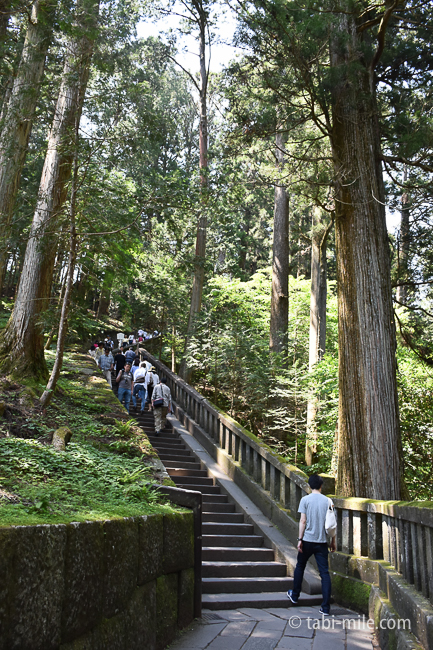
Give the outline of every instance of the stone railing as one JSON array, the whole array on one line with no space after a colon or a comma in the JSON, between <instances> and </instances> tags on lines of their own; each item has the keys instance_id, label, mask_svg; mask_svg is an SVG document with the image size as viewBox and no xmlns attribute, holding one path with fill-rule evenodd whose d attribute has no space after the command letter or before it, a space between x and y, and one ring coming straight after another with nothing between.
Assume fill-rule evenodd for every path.
<instances>
[{"instance_id":1,"label":"stone railing","mask_svg":"<svg viewBox=\"0 0 433 650\"><path fill-rule=\"evenodd\" d=\"M338 526L337 541L337 549L344 553L376 560L383 560L393 566L397 572L401 574L405 580L433 602L433 508L423 507L423 503L415 504L391 501L377 501L365 499L347 499L333 498L337 511Z\"/></svg>"},{"instance_id":2,"label":"stone railing","mask_svg":"<svg viewBox=\"0 0 433 650\"><path fill-rule=\"evenodd\" d=\"M405 580L433 602L433 509L419 504L351 498L333 498L338 517L337 551L357 557L388 562ZM233 461L257 484L266 492L277 505L294 519L298 518L297 511L301 497L310 492L305 473L288 463L224 412L219 410L194 389L154 358L148 355L160 374L166 377L174 401L211 439L216 446ZM334 480L327 478L324 485L324 492L333 494Z\"/></svg>"}]
</instances>

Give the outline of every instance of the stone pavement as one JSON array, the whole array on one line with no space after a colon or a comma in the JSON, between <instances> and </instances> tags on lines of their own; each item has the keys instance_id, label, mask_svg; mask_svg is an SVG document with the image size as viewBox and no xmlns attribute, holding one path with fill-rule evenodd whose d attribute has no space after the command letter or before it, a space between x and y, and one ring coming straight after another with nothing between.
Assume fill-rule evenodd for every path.
<instances>
[{"instance_id":1,"label":"stone pavement","mask_svg":"<svg viewBox=\"0 0 433 650\"><path fill-rule=\"evenodd\" d=\"M260 609L246 608L218 611L203 610L201 619L195 620L180 636L174 643L169 646L170 650L333 650L379 650L371 631L368 627L366 618L350 611L336 606L333 609L333 616L323 617L318 613L318 608L297 606L285 608Z\"/></svg>"}]
</instances>

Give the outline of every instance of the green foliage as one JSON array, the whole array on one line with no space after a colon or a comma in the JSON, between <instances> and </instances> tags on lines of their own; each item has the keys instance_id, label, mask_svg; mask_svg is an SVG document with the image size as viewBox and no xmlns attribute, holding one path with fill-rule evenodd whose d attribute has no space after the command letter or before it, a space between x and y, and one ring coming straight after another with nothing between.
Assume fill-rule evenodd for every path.
<instances>
[{"instance_id":1,"label":"green foliage","mask_svg":"<svg viewBox=\"0 0 433 650\"><path fill-rule=\"evenodd\" d=\"M102 377L89 375L82 371L95 368L88 356L67 352L58 388L50 406L42 413L34 403L23 402L22 394L36 395L28 387L13 383L4 378L0 385L0 401L5 402L7 414L14 414L12 419L0 421L0 524L54 523L119 516L130 516L155 512L168 512L172 510L151 487L161 480L151 459L155 454L145 433L133 420L125 421L123 409ZM53 432L63 426L68 426L74 435L65 452L56 451L50 444ZM54 353L47 352L48 366L53 365Z\"/></svg>"},{"instance_id":2,"label":"green foliage","mask_svg":"<svg viewBox=\"0 0 433 650\"><path fill-rule=\"evenodd\" d=\"M81 521L119 516L131 516L160 511L171 511L169 506L161 506L157 494L149 490L148 481L153 477L152 467L143 467L142 459L135 459L98 450L89 442L70 442L66 452L58 452L35 440L5 439L0 439L0 524L45 523Z\"/></svg>"}]
</instances>

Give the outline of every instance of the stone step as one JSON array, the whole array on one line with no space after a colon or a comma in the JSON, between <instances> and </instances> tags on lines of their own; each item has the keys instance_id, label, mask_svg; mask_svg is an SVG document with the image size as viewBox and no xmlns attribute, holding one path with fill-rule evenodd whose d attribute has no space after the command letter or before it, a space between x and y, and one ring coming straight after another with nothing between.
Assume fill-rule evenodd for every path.
<instances>
[{"instance_id":1,"label":"stone step","mask_svg":"<svg viewBox=\"0 0 433 650\"><path fill-rule=\"evenodd\" d=\"M163 451L160 451L158 454L160 458L163 462L173 462L192 463L196 464L197 462L195 458L191 454L187 455L180 455Z\"/></svg>"},{"instance_id":2,"label":"stone step","mask_svg":"<svg viewBox=\"0 0 433 650\"><path fill-rule=\"evenodd\" d=\"M253 525L249 524L242 523L214 522L203 522L202 527L203 534L210 535L249 535L249 536L254 534L254 529Z\"/></svg>"},{"instance_id":3,"label":"stone step","mask_svg":"<svg viewBox=\"0 0 433 650\"><path fill-rule=\"evenodd\" d=\"M244 548L261 547L263 544L263 537L258 535L209 535L203 534L202 537L203 546L208 547L229 547Z\"/></svg>"},{"instance_id":4,"label":"stone step","mask_svg":"<svg viewBox=\"0 0 433 650\"><path fill-rule=\"evenodd\" d=\"M169 445L160 442L159 438L156 438L154 443L151 444L157 451L161 451L163 453L168 453L172 455L176 454L179 458L184 456L191 457L190 451L185 448L185 446L181 447L177 447L174 449L173 445Z\"/></svg>"},{"instance_id":5,"label":"stone step","mask_svg":"<svg viewBox=\"0 0 433 650\"><path fill-rule=\"evenodd\" d=\"M241 513L232 512L202 512L202 522L214 522L237 523L243 523L244 519L244 515Z\"/></svg>"},{"instance_id":6,"label":"stone step","mask_svg":"<svg viewBox=\"0 0 433 650\"><path fill-rule=\"evenodd\" d=\"M165 465L170 476L175 477L179 485L186 483L190 484L193 483L199 483L203 485L213 485L214 483L213 479L208 476L207 470L197 469L184 469L180 467L173 467L168 469L169 466Z\"/></svg>"},{"instance_id":7,"label":"stone step","mask_svg":"<svg viewBox=\"0 0 433 650\"><path fill-rule=\"evenodd\" d=\"M204 594L202 598L202 604L204 608L215 610L221 610L234 609L246 607L251 608L287 608L291 604L285 593L238 594L235 593L231 594L220 593L222 594ZM319 606L323 600L321 596L313 596L301 594L299 601L299 606ZM296 616L296 606L291 605L292 614ZM296 642L292 647L296 649Z\"/></svg>"},{"instance_id":8,"label":"stone step","mask_svg":"<svg viewBox=\"0 0 433 650\"><path fill-rule=\"evenodd\" d=\"M184 484L198 484L204 487L215 487L213 478L209 477L206 470L195 470L194 473L184 475L185 470L180 470L177 472L173 471L173 480L176 479L175 482L180 486ZM218 490L220 489L218 486Z\"/></svg>"},{"instance_id":9,"label":"stone step","mask_svg":"<svg viewBox=\"0 0 433 650\"><path fill-rule=\"evenodd\" d=\"M228 504L228 498L226 495L222 494L203 494L203 499L202 501L204 510L207 510L207 504Z\"/></svg>"},{"instance_id":10,"label":"stone step","mask_svg":"<svg viewBox=\"0 0 433 650\"><path fill-rule=\"evenodd\" d=\"M235 508L234 504L226 502L224 503L213 503L209 502L206 498L203 498L203 514L209 515L216 513L235 513ZM224 494L220 496L225 496Z\"/></svg>"},{"instance_id":11,"label":"stone step","mask_svg":"<svg viewBox=\"0 0 433 650\"><path fill-rule=\"evenodd\" d=\"M277 562L214 562L204 561L202 564L202 573L203 577L257 577L286 577L287 569L285 564Z\"/></svg>"},{"instance_id":12,"label":"stone step","mask_svg":"<svg viewBox=\"0 0 433 650\"><path fill-rule=\"evenodd\" d=\"M220 490L218 486L207 485L202 483L195 483L190 481L187 483L180 482L178 478L174 477L173 479L176 485L185 489L193 489L200 492L207 497L210 496L225 496L219 494Z\"/></svg>"},{"instance_id":13,"label":"stone step","mask_svg":"<svg viewBox=\"0 0 433 650\"><path fill-rule=\"evenodd\" d=\"M181 469L186 472L193 471L200 471L205 473L200 475L204 476L208 476L208 475L206 470L201 470L201 466L200 463L194 462L192 458L190 461L177 459L172 460L170 459L163 458L161 454L158 455L166 468L176 469L180 470Z\"/></svg>"},{"instance_id":14,"label":"stone step","mask_svg":"<svg viewBox=\"0 0 433 650\"><path fill-rule=\"evenodd\" d=\"M293 578L285 577L259 577L211 577L203 578L202 583L202 591L204 594L239 593L287 592L293 585Z\"/></svg>"},{"instance_id":15,"label":"stone step","mask_svg":"<svg viewBox=\"0 0 433 650\"><path fill-rule=\"evenodd\" d=\"M152 445L159 442L162 444L172 446L173 449L179 447L184 447L184 443L180 440L173 437L175 436L170 437L163 434L158 435L160 436L155 436L153 431L153 434L147 434Z\"/></svg>"},{"instance_id":16,"label":"stone step","mask_svg":"<svg viewBox=\"0 0 433 650\"><path fill-rule=\"evenodd\" d=\"M263 548L248 548L244 547L240 548L226 547L210 547L204 546L202 550L202 560L209 562L272 562L274 559L274 553L273 549Z\"/></svg>"}]
</instances>

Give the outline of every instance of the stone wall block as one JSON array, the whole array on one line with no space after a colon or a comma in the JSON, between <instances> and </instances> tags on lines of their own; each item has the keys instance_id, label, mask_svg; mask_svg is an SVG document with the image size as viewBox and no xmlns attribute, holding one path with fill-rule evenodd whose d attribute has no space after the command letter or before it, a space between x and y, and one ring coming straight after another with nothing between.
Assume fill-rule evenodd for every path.
<instances>
[{"instance_id":1,"label":"stone wall block","mask_svg":"<svg viewBox=\"0 0 433 650\"><path fill-rule=\"evenodd\" d=\"M126 634L126 612L123 612L109 619L103 619L95 631L96 650L126 650L127 646L125 642Z\"/></svg>"},{"instance_id":2,"label":"stone wall block","mask_svg":"<svg viewBox=\"0 0 433 650\"><path fill-rule=\"evenodd\" d=\"M0 530L0 650L8 650L7 639L9 630L10 614L10 604L12 597L14 586L13 561L16 542L16 533L14 528L10 527L1 527Z\"/></svg>"},{"instance_id":3,"label":"stone wall block","mask_svg":"<svg viewBox=\"0 0 433 650\"><path fill-rule=\"evenodd\" d=\"M59 650L104 650L100 645L99 641L98 632L98 628L97 628L90 631L84 635L73 641L61 645Z\"/></svg>"},{"instance_id":4,"label":"stone wall block","mask_svg":"<svg viewBox=\"0 0 433 650\"><path fill-rule=\"evenodd\" d=\"M138 568L138 519L120 519L106 520L103 525L105 542L104 547L104 558L105 562L104 575L103 604L103 617L110 618L126 608L128 602L137 584Z\"/></svg>"},{"instance_id":5,"label":"stone wall block","mask_svg":"<svg viewBox=\"0 0 433 650\"><path fill-rule=\"evenodd\" d=\"M139 528L139 556L138 579L138 584L142 585L162 574L163 558L163 536L164 526L163 522L164 516L160 514L145 516L138 518Z\"/></svg>"},{"instance_id":6,"label":"stone wall block","mask_svg":"<svg viewBox=\"0 0 433 650\"><path fill-rule=\"evenodd\" d=\"M125 613L126 615L125 643L124 647L128 650L156 650L156 632L158 625L156 617L156 580L154 580L136 589Z\"/></svg>"},{"instance_id":7,"label":"stone wall block","mask_svg":"<svg viewBox=\"0 0 433 650\"><path fill-rule=\"evenodd\" d=\"M178 609L178 573L173 573L168 575L163 575L156 580L156 618L157 622L156 641L156 650L163 650L171 641L175 636L177 631Z\"/></svg>"},{"instance_id":8,"label":"stone wall block","mask_svg":"<svg viewBox=\"0 0 433 650\"><path fill-rule=\"evenodd\" d=\"M163 572L167 574L184 569L190 568L194 566L194 538L193 513L173 513L164 515L164 531L163 554L164 558L163 565Z\"/></svg>"},{"instance_id":9,"label":"stone wall block","mask_svg":"<svg viewBox=\"0 0 433 650\"><path fill-rule=\"evenodd\" d=\"M64 597L62 611L62 643L68 642L84 634L95 626L102 616L102 601L104 569L104 532L102 522L96 522L75 523L67 526L67 537L65 563L65 574Z\"/></svg>"},{"instance_id":10,"label":"stone wall block","mask_svg":"<svg viewBox=\"0 0 433 650\"><path fill-rule=\"evenodd\" d=\"M178 609L178 627L181 629L189 625L194 618L194 568L186 569L180 572L179 577L179 589L178 596L179 594Z\"/></svg>"},{"instance_id":11,"label":"stone wall block","mask_svg":"<svg viewBox=\"0 0 433 650\"><path fill-rule=\"evenodd\" d=\"M10 603L9 628L8 641L6 645L8 650L46 650L57 649L60 643L61 626L60 626L64 587L64 562L66 542L66 525L16 526L16 543L13 563L14 587Z\"/></svg>"}]
</instances>

